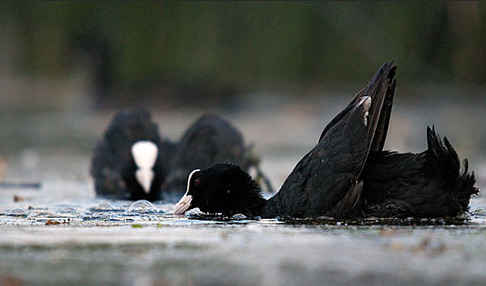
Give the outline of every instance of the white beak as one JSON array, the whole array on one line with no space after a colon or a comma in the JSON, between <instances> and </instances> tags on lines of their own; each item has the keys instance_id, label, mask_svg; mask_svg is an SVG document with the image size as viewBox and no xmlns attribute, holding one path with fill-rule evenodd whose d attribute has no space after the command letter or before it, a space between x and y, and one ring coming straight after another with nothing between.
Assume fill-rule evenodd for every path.
<instances>
[{"instance_id":1,"label":"white beak","mask_svg":"<svg viewBox=\"0 0 486 286\"><path fill-rule=\"evenodd\" d=\"M176 205L175 208L174 214L177 215L182 215L190 208L192 200L192 196L190 195L184 195Z\"/></svg>"},{"instance_id":2,"label":"white beak","mask_svg":"<svg viewBox=\"0 0 486 286\"><path fill-rule=\"evenodd\" d=\"M174 212L175 215L181 215L183 214L191 207L192 197L191 195L188 195L190 188L191 179L194 174L200 171L200 169L195 169L189 174L187 182L186 191L184 195L175 206L176 208Z\"/></svg>"}]
</instances>

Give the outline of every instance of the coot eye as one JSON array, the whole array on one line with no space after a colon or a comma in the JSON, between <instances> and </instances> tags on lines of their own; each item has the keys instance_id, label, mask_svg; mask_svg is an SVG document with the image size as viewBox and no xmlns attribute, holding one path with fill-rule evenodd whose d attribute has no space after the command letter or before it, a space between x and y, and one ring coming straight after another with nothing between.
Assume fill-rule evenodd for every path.
<instances>
[{"instance_id":1,"label":"coot eye","mask_svg":"<svg viewBox=\"0 0 486 286\"><path fill-rule=\"evenodd\" d=\"M199 186L200 184L200 179L198 178L196 178L193 183L195 187L196 186Z\"/></svg>"}]
</instances>

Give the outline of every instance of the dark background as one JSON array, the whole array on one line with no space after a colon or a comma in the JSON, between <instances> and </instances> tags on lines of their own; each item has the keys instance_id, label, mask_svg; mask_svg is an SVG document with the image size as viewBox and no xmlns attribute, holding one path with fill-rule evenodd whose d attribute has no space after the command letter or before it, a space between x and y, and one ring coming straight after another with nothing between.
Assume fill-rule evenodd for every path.
<instances>
[{"instance_id":1,"label":"dark background","mask_svg":"<svg viewBox=\"0 0 486 286\"><path fill-rule=\"evenodd\" d=\"M89 172L92 150L114 114L122 108L137 105L149 108L163 135L177 141L186 128L202 114L209 111L222 115L244 133L246 144L255 143L255 153L261 156L262 169L277 190L299 160L314 146L327 122L340 111L385 61L394 60L397 65L397 89L386 148L405 152L426 150L426 125L435 125L440 134L448 137L462 159L468 158L482 188L486 187L486 6L484 1L370 1L363 3L352 1L163 1L42 1L0 0L0 182L40 182L41 189L0 189L0 285L402 285L483 285L486 278L486 196L472 199L470 223L466 225L407 226L295 225L265 220L208 221L172 217L173 204L155 203L156 214L144 203L106 201L96 198Z\"/></svg>"},{"instance_id":2,"label":"dark background","mask_svg":"<svg viewBox=\"0 0 486 286\"><path fill-rule=\"evenodd\" d=\"M163 106L169 101L181 104L192 104L196 101L217 103L229 102L254 90L269 89L273 90L292 89L292 95L303 96L309 88L347 85L366 82L383 61L394 60L398 65L401 86L432 84L485 86L486 80L486 8L478 1L448 1L390 2L384 1L368 3L331 1L323 3L313 2L282 1L258 3L251 1L218 1L154 2L84 3L73 1L12 1L1 4L0 19L0 69L3 80L10 79L12 87L2 92L2 109L20 108L63 107L58 98L87 97L96 107L129 105L146 98ZM400 94L407 97L415 94Z\"/></svg>"},{"instance_id":3,"label":"dark background","mask_svg":"<svg viewBox=\"0 0 486 286\"><path fill-rule=\"evenodd\" d=\"M486 7L479 1L358 2L350 1L265 1L186 1L182 2L134 1L109 2L83 1L5 1L0 5L0 156L18 160L15 154L49 151L59 156L81 152L86 159L114 113L124 107L143 106L152 110L163 134L177 140L190 123L203 113L209 111L223 115L241 129L248 142L254 142L261 153L268 154L280 149L275 158L293 153L289 167L314 144L323 127L371 77L385 61L394 60L398 67L398 85L388 147L404 151L422 151L425 145L425 126L434 124L442 134L449 136L461 155L471 158L475 167L485 160L483 151L486 147L486 126L482 123L486 109Z\"/></svg>"}]
</instances>

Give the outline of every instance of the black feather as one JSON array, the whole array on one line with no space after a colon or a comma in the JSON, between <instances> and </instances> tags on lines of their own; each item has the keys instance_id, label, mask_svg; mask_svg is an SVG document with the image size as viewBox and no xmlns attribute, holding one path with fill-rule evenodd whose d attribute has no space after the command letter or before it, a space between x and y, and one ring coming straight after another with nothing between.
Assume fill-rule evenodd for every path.
<instances>
[{"instance_id":1,"label":"black feather","mask_svg":"<svg viewBox=\"0 0 486 286\"><path fill-rule=\"evenodd\" d=\"M364 209L367 215L382 217L442 217L459 215L467 211L471 196L477 194L479 190L474 187L475 183L474 173L468 173L468 162L464 160L464 171L460 174L460 163L457 153L446 138L442 141L434 128L427 128L427 134L428 150L418 154L408 153L401 154L392 152L380 152L372 153L366 169L363 176L365 184L362 198L365 200Z\"/></svg>"},{"instance_id":2,"label":"black feather","mask_svg":"<svg viewBox=\"0 0 486 286\"><path fill-rule=\"evenodd\" d=\"M246 148L242 134L230 123L221 117L211 114L207 114L202 116L191 125L184 134L179 142L177 151L174 156L171 166L171 173L167 181L167 189L173 192L181 193L185 191L186 183L189 173L195 169L204 169L218 163L228 163L240 165L245 165L246 155Z\"/></svg>"}]
</instances>

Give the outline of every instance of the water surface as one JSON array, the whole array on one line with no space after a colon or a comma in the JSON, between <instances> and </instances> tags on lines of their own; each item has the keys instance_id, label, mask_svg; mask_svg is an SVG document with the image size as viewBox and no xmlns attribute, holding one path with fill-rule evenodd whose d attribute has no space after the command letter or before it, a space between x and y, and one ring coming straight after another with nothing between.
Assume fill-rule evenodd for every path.
<instances>
[{"instance_id":1,"label":"water surface","mask_svg":"<svg viewBox=\"0 0 486 286\"><path fill-rule=\"evenodd\" d=\"M63 285L70 283L88 285L385 285L483 285L486 280L486 199L482 197L473 198L468 216L459 220L412 221L400 226L371 220L357 225L352 222L320 221L253 220L241 217L218 219L194 213L187 216L172 216L174 205L162 202L158 203L111 201L95 198L89 171L90 150L112 114L91 112L86 114L44 113L23 116L17 120L22 128L8 127L13 137L5 138L3 149L8 163L4 178L13 182L42 182L41 189L0 189L0 285L12 283ZM314 145L322 128L346 99L337 98L310 99L308 103L285 102L278 104L259 100L253 110L224 114L242 130L248 142L254 142L258 153L263 154L262 166L277 189L300 157ZM404 102L395 109L387 145L391 148L418 152L425 146L425 124L436 124L441 133L449 136L461 155L469 157L479 179L478 185L483 187L486 176L486 161L482 154L482 139L486 131L477 121L485 110L484 106L459 101L441 107L433 114L426 111L432 100L423 106ZM178 110L156 114L162 133L175 139L203 111ZM465 108L470 112L458 125L457 120ZM462 125L476 128L474 134Z\"/></svg>"}]
</instances>

